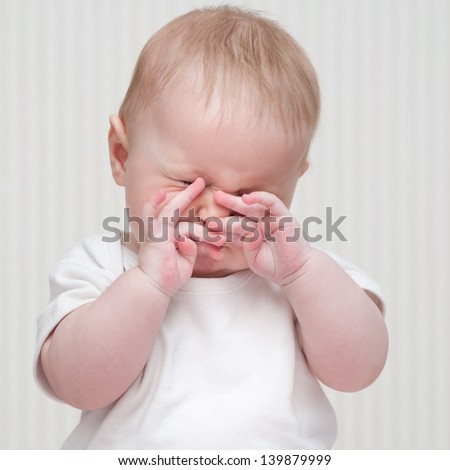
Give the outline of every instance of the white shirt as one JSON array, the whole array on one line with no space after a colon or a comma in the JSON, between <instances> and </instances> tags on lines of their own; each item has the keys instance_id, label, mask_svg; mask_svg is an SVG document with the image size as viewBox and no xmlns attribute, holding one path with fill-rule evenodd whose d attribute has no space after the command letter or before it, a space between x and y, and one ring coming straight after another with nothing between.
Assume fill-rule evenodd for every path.
<instances>
[{"instance_id":1,"label":"white shirt","mask_svg":"<svg viewBox=\"0 0 450 470\"><path fill-rule=\"evenodd\" d=\"M259 277L248 269L222 278L192 278L173 297L149 359L141 374L122 397L109 407L93 411L83 411L80 422L64 444L65 449L323 449L332 447L336 436L336 422L334 412L321 387L307 366L296 329L298 325L291 307L280 287ZM77 245L58 263L50 278L51 302L38 318L37 345L35 363L35 377L46 393L56 398L44 375L38 358L43 342L64 316L83 304L95 300L123 271L137 265L137 256L118 242L101 242L101 236L92 236ZM360 286L380 296L378 288L363 272L333 255Z\"/></svg>"}]
</instances>

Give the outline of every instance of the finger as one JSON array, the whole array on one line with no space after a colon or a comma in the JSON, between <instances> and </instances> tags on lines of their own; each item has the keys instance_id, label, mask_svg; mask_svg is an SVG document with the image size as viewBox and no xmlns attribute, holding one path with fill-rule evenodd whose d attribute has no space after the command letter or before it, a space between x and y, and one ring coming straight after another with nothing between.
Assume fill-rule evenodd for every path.
<instances>
[{"instance_id":1,"label":"finger","mask_svg":"<svg viewBox=\"0 0 450 470\"><path fill-rule=\"evenodd\" d=\"M256 204L261 205L270 210L270 215L276 216L280 216L288 214L289 212L288 208L284 204L277 196L268 192L260 191L256 191L249 194L246 194L242 196L243 201L248 204L252 205Z\"/></svg>"},{"instance_id":2,"label":"finger","mask_svg":"<svg viewBox=\"0 0 450 470\"><path fill-rule=\"evenodd\" d=\"M176 246L180 255L184 257L192 265L193 265L197 256L198 249L197 244L188 238L183 236L183 239L176 242Z\"/></svg>"},{"instance_id":3,"label":"finger","mask_svg":"<svg viewBox=\"0 0 450 470\"><path fill-rule=\"evenodd\" d=\"M237 196L226 193L218 189L214 194L215 202L242 215L253 217L262 217L266 208L261 204L250 204L245 202L241 196Z\"/></svg>"},{"instance_id":4,"label":"finger","mask_svg":"<svg viewBox=\"0 0 450 470\"><path fill-rule=\"evenodd\" d=\"M176 242L178 252L192 264L194 264L197 256L199 253L203 253L209 256L215 260L220 260L224 257L224 253L221 250L221 248L205 242L196 243L192 240L187 237L183 237L183 238Z\"/></svg>"},{"instance_id":5,"label":"finger","mask_svg":"<svg viewBox=\"0 0 450 470\"><path fill-rule=\"evenodd\" d=\"M213 230L213 233L221 233L225 236L226 243L232 243L241 246L243 241L244 243L253 242L263 237L262 231L263 227L259 223L259 219L255 217L241 217L237 215L223 218L215 218L210 221L206 220L206 227Z\"/></svg>"},{"instance_id":6,"label":"finger","mask_svg":"<svg viewBox=\"0 0 450 470\"><path fill-rule=\"evenodd\" d=\"M204 190L205 186L205 181L199 176L196 180L185 189L170 200L163 208L160 213L160 217L166 217L171 220L177 211L179 214L183 213L199 194Z\"/></svg>"},{"instance_id":7,"label":"finger","mask_svg":"<svg viewBox=\"0 0 450 470\"><path fill-rule=\"evenodd\" d=\"M226 241L226 237L225 234L211 231L206 227L200 224L189 222L181 222L176 226L175 233L175 237L178 238L186 237L189 238L195 242L204 242L219 247L224 245Z\"/></svg>"},{"instance_id":8,"label":"finger","mask_svg":"<svg viewBox=\"0 0 450 470\"><path fill-rule=\"evenodd\" d=\"M166 196L166 192L161 188L156 194L152 196L150 200L144 203L141 212L141 216L144 227L144 231L147 236L147 240L150 230L152 235L159 236L161 231L161 224L156 216L158 206L165 200Z\"/></svg>"},{"instance_id":9,"label":"finger","mask_svg":"<svg viewBox=\"0 0 450 470\"><path fill-rule=\"evenodd\" d=\"M212 217L205 219L204 223L207 229L215 232L226 233L230 233L238 229L239 227L245 229L243 230L253 229L257 224L260 219L256 217L250 217L244 216L244 217L237 215L231 215L233 216L218 218L220 217Z\"/></svg>"},{"instance_id":10,"label":"finger","mask_svg":"<svg viewBox=\"0 0 450 470\"><path fill-rule=\"evenodd\" d=\"M231 234L233 241L242 241L243 239L248 237L252 239L258 238L261 234L258 225L258 219L254 218L244 217L239 220L239 223L227 224L226 230L227 242Z\"/></svg>"}]
</instances>

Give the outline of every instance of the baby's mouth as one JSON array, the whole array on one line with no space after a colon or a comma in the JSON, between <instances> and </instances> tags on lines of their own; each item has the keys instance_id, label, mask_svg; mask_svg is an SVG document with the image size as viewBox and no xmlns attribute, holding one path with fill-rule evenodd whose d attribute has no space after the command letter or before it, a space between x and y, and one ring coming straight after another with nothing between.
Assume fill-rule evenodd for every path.
<instances>
[{"instance_id":1,"label":"baby's mouth","mask_svg":"<svg viewBox=\"0 0 450 470\"><path fill-rule=\"evenodd\" d=\"M218 261L222 260L224 256L224 252L223 250L224 246L218 246L212 245L206 242L197 242L197 256L206 257L210 258L212 260Z\"/></svg>"}]
</instances>

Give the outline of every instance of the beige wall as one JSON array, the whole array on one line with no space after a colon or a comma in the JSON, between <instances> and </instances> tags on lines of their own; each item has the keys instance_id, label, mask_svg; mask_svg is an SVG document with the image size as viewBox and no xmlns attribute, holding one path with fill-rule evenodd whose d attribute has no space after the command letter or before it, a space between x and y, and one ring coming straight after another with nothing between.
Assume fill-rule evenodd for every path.
<instances>
[{"instance_id":1,"label":"beige wall","mask_svg":"<svg viewBox=\"0 0 450 470\"><path fill-rule=\"evenodd\" d=\"M311 152L312 169L300 182L293 210L300 219L313 214L322 218L328 205L336 216L347 215L341 227L349 242L334 241L323 244L360 265L381 283L386 296L391 348L387 368L374 386L358 394L330 393L340 420L340 434L335 448L450 448L450 385L449 210L450 4L447 0L256 0L238 3L266 12L286 26L307 50L319 73L323 95L323 111L320 128ZM47 274L62 253L83 236L100 230L103 217L121 214L122 192L114 186L109 172L106 139L109 115L118 109L138 53L148 36L171 18L194 7L217 3L204 1L94 0L0 0L0 95L1 99L0 184L1 249L0 410L0 448L57 448L76 421L78 412L46 398L35 386L31 373L36 316L48 299Z\"/></svg>"}]
</instances>

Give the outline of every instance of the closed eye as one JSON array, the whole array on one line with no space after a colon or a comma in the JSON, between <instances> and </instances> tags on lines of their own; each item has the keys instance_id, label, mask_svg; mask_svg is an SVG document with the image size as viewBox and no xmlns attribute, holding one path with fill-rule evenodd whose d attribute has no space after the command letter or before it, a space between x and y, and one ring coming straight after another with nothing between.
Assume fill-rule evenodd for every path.
<instances>
[{"instance_id":1,"label":"closed eye","mask_svg":"<svg viewBox=\"0 0 450 470\"><path fill-rule=\"evenodd\" d=\"M236 196L241 197L245 194L248 194L249 191L245 190L240 190L231 194L234 194ZM209 188L214 192L220 189L221 188L216 188L215 186L211 185L205 185Z\"/></svg>"}]
</instances>

